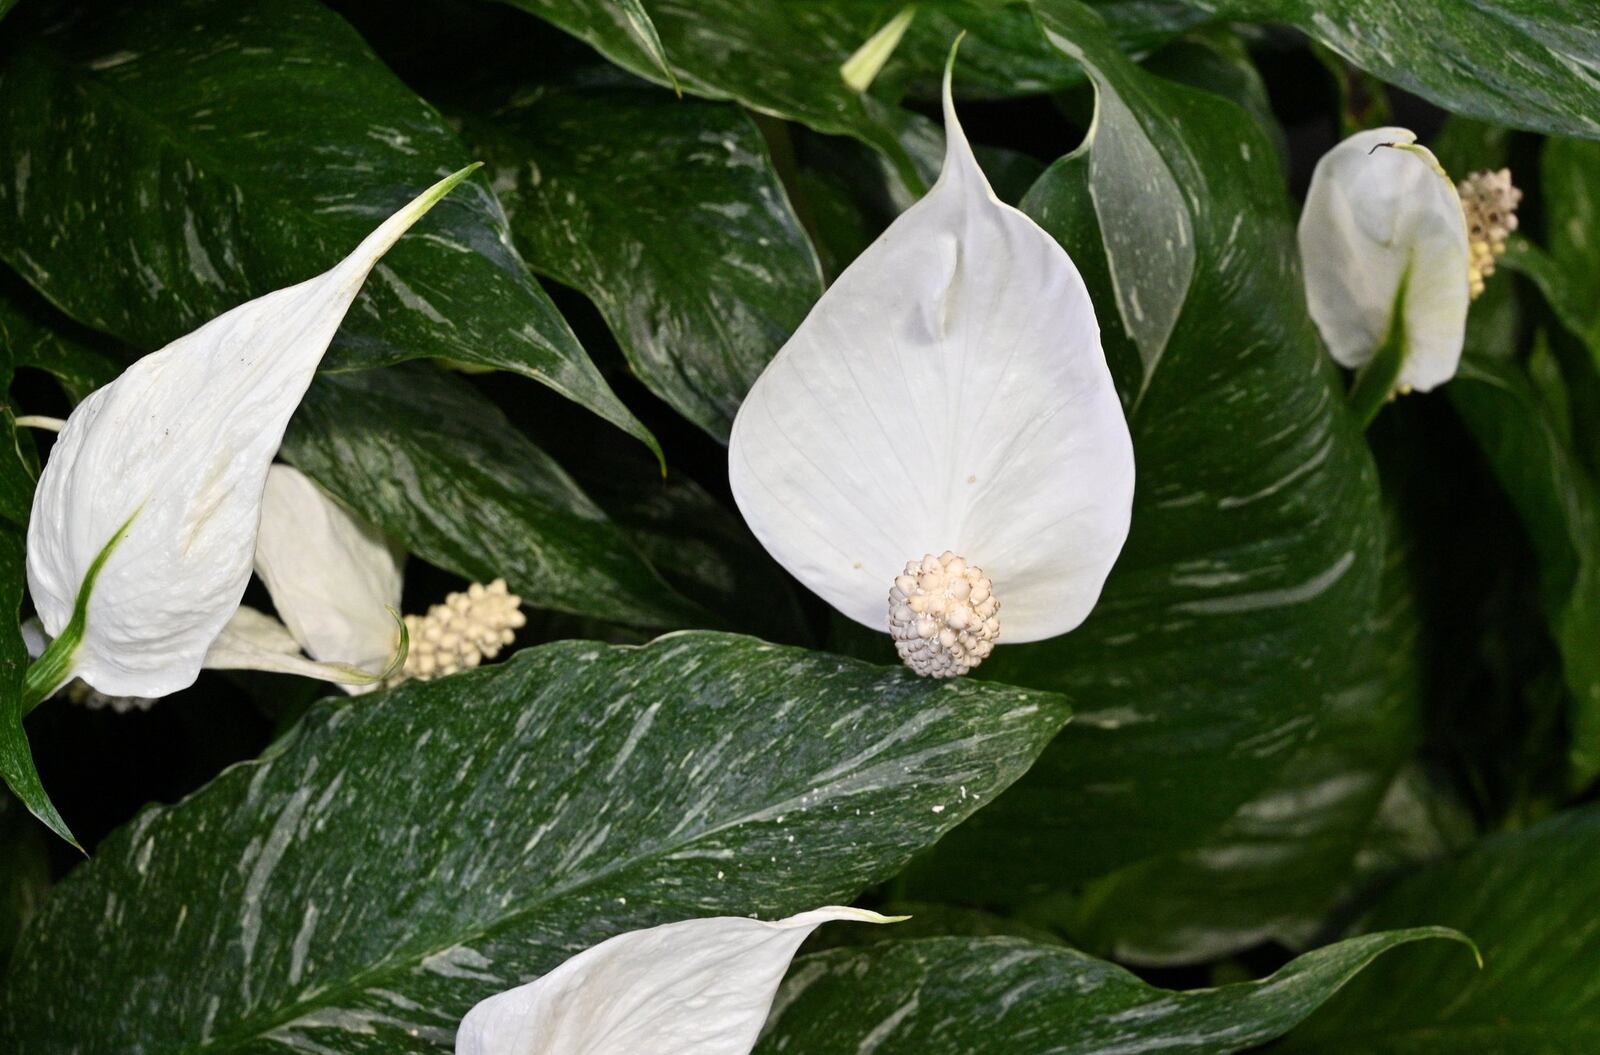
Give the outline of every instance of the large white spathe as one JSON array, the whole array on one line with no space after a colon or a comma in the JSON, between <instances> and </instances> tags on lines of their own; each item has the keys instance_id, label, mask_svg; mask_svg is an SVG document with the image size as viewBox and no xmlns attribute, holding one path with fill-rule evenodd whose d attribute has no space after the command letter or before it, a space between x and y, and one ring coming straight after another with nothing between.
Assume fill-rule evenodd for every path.
<instances>
[{"instance_id":1,"label":"large white spathe","mask_svg":"<svg viewBox=\"0 0 1600 1055\"><path fill-rule=\"evenodd\" d=\"M1468 236L1458 191L1430 152L1405 128L1387 127L1356 133L1330 150L1316 165L1299 224L1298 236L1309 310L1334 360L1356 370L1369 363L1393 330L1402 344L1398 387L1427 391L1454 376L1462 350L1470 293Z\"/></svg>"},{"instance_id":2,"label":"large white spathe","mask_svg":"<svg viewBox=\"0 0 1600 1055\"><path fill-rule=\"evenodd\" d=\"M254 564L294 642L316 660L347 665L376 673L384 671L395 659L400 631L398 616L403 586L402 557L377 528L359 518L300 471L287 465L274 463L267 474Z\"/></svg>"},{"instance_id":3,"label":"large white spathe","mask_svg":"<svg viewBox=\"0 0 1600 1055\"><path fill-rule=\"evenodd\" d=\"M1077 269L1058 243L1024 214L997 200L975 159L954 111L948 69L943 93L947 150L942 173L931 191L896 220L837 280L756 382L737 415L730 441L730 482L736 502L756 536L791 573L846 616L876 630L888 629L889 593L908 562L949 551L988 576L1003 607L1001 641L1028 642L1069 632L1088 615L1128 534L1134 481L1133 449L1126 420L1106 364L1093 305Z\"/></svg>"},{"instance_id":4,"label":"large white spathe","mask_svg":"<svg viewBox=\"0 0 1600 1055\"><path fill-rule=\"evenodd\" d=\"M487 998L472 1008L462 1021L456 1037L456 1055L745 1055L755 1045L778 987L797 948L816 927L833 919L885 923L899 919L853 908L826 907L770 923L736 916L696 919L618 935L580 953L533 982Z\"/></svg>"},{"instance_id":5,"label":"large white spathe","mask_svg":"<svg viewBox=\"0 0 1600 1055\"><path fill-rule=\"evenodd\" d=\"M123 527L124 534L106 557L88 601L82 635L71 656L70 671L107 695L163 696L193 683L210 647L237 608L249 578L266 473L288 423L343 317L372 267L406 230L471 171L471 167L442 180L382 224L343 261L322 275L243 304L135 363L114 382L86 398L69 417L38 484L29 526L27 567L30 591L46 631L56 637L67 627L85 574Z\"/></svg>"}]
</instances>

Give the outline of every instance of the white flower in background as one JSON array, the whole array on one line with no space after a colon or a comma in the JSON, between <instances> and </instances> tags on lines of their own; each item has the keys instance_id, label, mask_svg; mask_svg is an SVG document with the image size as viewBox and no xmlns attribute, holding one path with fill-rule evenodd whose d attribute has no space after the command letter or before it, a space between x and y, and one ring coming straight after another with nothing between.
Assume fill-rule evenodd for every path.
<instances>
[{"instance_id":1,"label":"white flower in background","mask_svg":"<svg viewBox=\"0 0 1600 1055\"><path fill-rule=\"evenodd\" d=\"M939 181L841 275L756 382L737 415L730 442L730 484L739 508L760 541L792 574L846 616L878 631L892 628L900 655L919 673L943 677L964 672L988 655L996 641L1028 642L1060 635L1079 625L1092 608L1128 533L1135 474L1130 434L1102 350L1095 313L1083 281L1063 249L1028 217L994 197L954 114L947 66L944 90L947 154Z\"/></svg>"},{"instance_id":2,"label":"white flower in background","mask_svg":"<svg viewBox=\"0 0 1600 1055\"><path fill-rule=\"evenodd\" d=\"M737 916L695 919L615 936L580 953L537 980L480 1001L463 1019L456 1038L456 1055L744 1055L755 1045L778 987L798 946L822 923L838 919L885 924L903 919L852 908L826 907L770 923Z\"/></svg>"},{"instance_id":3,"label":"white flower in background","mask_svg":"<svg viewBox=\"0 0 1600 1055\"><path fill-rule=\"evenodd\" d=\"M345 260L323 275L245 303L134 364L115 381L87 397L70 415L40 479L29 524L27 568L30 591L45 629L55 640L29 676L29 694L40 698L74 674L106 695L158 697L192 684L214 642L234 614L249 578L265 477L285 428L364 278L387 249L441 197L468 175L470 167L442 180L378 227Z\"/></svg>"},{"instance_id":4,"label":"white flower in background","mask_svg":"<svg viewBox=\"0 0 1600 1055\"><path fill-rule=\"evenodd\" d=\"M1455 376L1461 354L1469 303L1492 268L1496 243L1503 252L1507 218L1516 201L1494 206L1496 193L1504 203L1510 195L1494 182L1472 185L1471 199L1466 201L1435 158L1408 129L1388 127L1361 132L1336 145L1316 165L1297 231L1309 310L1334 360L1358 371L1377 361L1376 369L1388 371L1375 395L1431 389ZM1494 221L1478 215L1476 244L1468 231L1476 209L1494 213Z\"/></svg>"}]
</instances>

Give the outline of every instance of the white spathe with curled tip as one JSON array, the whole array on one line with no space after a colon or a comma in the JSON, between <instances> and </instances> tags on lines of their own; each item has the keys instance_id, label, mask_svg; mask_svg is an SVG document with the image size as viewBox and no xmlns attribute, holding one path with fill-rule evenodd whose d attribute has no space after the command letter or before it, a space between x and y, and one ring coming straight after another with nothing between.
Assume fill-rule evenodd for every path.
<instances>
[{"instance_id":1,"label":"white spathe with curled tip","mask_svg":"<svg viewBox=\"0 0 1600 1055\"><path fill-rule=\"evenodd\" d=\"M1075 629L1091 611L1128 534L1134 485L1134 456L1128 426L1105 359L1093 305L1077 269L1061 246L1025 214L998 201L979 167L954 112L948 68L943 92L947 150L942 172L932 191L906 211L834 283L754 385L736 417L730 444L730 482L736 502L756 537L792 574L843 614L866 626L887 632L892 614L890 594L909 562L951 554L991 579L1001 642L1029 642ZM908 611L903 622L955 641L940 597L918 602L939 612ZM959 673L973 656L935 665L921 652L923 673Z\"/></svg>"}]
</instances>

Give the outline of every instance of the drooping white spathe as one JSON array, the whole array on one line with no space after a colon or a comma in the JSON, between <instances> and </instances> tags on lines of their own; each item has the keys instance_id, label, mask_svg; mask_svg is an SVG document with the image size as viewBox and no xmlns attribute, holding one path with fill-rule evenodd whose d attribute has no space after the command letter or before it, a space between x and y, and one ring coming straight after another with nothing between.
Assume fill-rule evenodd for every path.
<instances>
[{"instance_id":1,"label":"drooping white spathe","mask_svg":"<svg viewBox=\"0 0 1600 1055\"><path fill-rule=\"evenodd\" d=\"M770 923L736 916L696 919L618 935L580 953L533 982L484 999L464 1017L456 1038L456 1055L745 1055L755 1044L778 987L797 948L818 925L836 919L888 924L898 919L859 909L826 907Z\"/></svg>"},{"instance_id":2,"label":"drooping white spathe","mask_svg":"<svg viewBox=\"0 0 1600 1055\"><path fill-rule=\"evenodd\" d=\"M393 664L399 639L398 613L403 588L402 555L377 528L363 520L294 467L279 463L271 466L266 479L254 566L294 642L314 659L379 673Z\"/></svg>"},{"instance_id":3,"label":"drooping white spathe","mask_svg":"<svg viewBox=\"0 0 1600 1055\"><path fill-rule=\"evenodd\" d=\"M47 633L58 636L68 624L84 574L125 523L128 530L105 562L88 602L86 628L72 658L71 672L106 694L162 696L192 684L212 644L237 608L249 577L265 478L286 426L347 310L377 259L471 169L442 180L382 224L341 263L316 278L245 303L134 364L114 382L90 395L70 415L38 484L29 526L27 570L30 590Z\"/></svg>"},{"instance_id":4,"label":"drooping white spathe","mask_svg":"<svg viewBox=\"0 0 1600 1055\"><path fill-rule=\"evenodd\" d=\"M1027 643L1076 628L1092 609L1128 533L1135 473L1130 435L1104 356L1093 306L1078 271L1058 243L1022 213L998 201L973 156L954 111L947 68L944 95L947 153L939 181L840 276L754 385L737 416L730 439L730 482L735 500L755 535L788 570L840 612L870 628L888 630L888 594L908 562L950 551L987 574L1002 605L1000 641Z\"/></svg>"},{"instance_id":5,"label":"drooping white spathe","mask_svg":"<svg viewBox=\"0 0 1600 1055\"><path fill-rule=\"evenodd\" d=\"M1454 376L1461 354L1470 297L1468 237L1458 191L1430 152L1405 128L1387 127L1356 133L1330 150L1316 165L1299 224L1298 236L1309 310L1334 360L1354 370L1369 362L1389 334L1398 297L1404 287L1399 333L1404 345L1398 385L1426 392Z\"/></svg>"}]
</instances>

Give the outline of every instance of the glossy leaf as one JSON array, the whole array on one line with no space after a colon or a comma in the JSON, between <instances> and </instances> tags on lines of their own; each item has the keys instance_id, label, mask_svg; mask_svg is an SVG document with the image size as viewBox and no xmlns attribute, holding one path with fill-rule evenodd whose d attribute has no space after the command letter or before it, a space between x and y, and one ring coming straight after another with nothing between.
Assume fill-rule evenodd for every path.
<instances>
[{"instance_id":1,"label":"glossy leaf","mask_svg":"<svg viewBox=\"0 0 1600 1055\"><path fill-rule=\"evenodd\" d=\"M1561 653L1566 684L1571 695L1571 781L1579 788L1600 776L1600 638L1600 492L1557 429L1521 367L1477 355L1464 359L1458 381L1447 390L1453 405L1477 441L1495 475L1520 514L1540 563L1541 587L1552 634Z\"/></svg>"},{"instance_id":2,"label":"glossy leaf","mask_svg":"<svg viewBox=\"0 0 1600 1055\"><path fill-rule=\"evenodd\" d=\"M1454 112L1538 131L1600 139L1600 83L1594 72L1600 65L1600 11L1585 0L1526 0L1513 4L1456 0L1187 0L1191 6L1225 19L1289 22L1355 65Z\"/></svg>"},{"instance_id":3,"label":"glossy leaf","mask_svg":"<svg viewBox=\"0 0 1600 1055\"><path fill-rule=\"evenodd\" d=\"M262 760L234 767L176 806L151 808L99 846L95 859L66 878L27 930L0 995L0 1046L9 1052L252 1051L292 1048L344 1053L440 1051L474 1002L548 971L574 953L618 933L691 917L754 914L767 919L852 897L957 824L1021 773L1066 717L1064 701L1047 693L967 682L938 686L899 672L724 634L675 634L638 649L565 641L519 652L507 664L318 707Z\"/></svg>"},{"instance_id":4,"label":"glossy leaf","mask_svg":"<svg viewBox=\"0 0 1600 1055\"><path fill-rule=\"evenodd\" d=\"M472 160L440 115L389 73L344 21L311 0L180 0L170 3L149 0L81 14L47 35L34 31L0 63L0 197L0 256L74 318L141 348L156 348L243 301L317 274L349 252L365 233L421 188ZM651 444L653 440L609 389L509 243L501 207L481 179L465 186L377 271L336 341L328 365L371 366L424 356L459 360L534 377Z\"/></svg>"},{"instance_id":5,"label":"glossy leaf","mask_svg":"<svg viewBox=\"0 0 1600 1055\"><path fill-rule=\"evenodd\" d=\"M5 972L16 941L28 921L38 909L50 885L50 876L43 830L15 798L0 793L0 844L6 851L0 858L0 976Z\"/></svg>"},{"instance_id":6,"label":"glossy leaf","mask_svg":"<svg viewBox=\"0 0 1600 1055\"><path fill-rule=\"evenodd\" d=\"M771 164L763 139L748 116L734 106L679 100L641 84L621 82L602 86L546 87L516 94L500 106L475 108L464 130L493 171L493 182L509 214L517 245L535 269L585 293L600 309L638 378L672 407L724 443L744 393L822 292L820 266Z\"/></svg>"},{"instance_id":7,"label":"glossy leaf","mask_svg":"<svg viewBox=\"0 0 1600 1055\"><path fill-rule=\"evenodd\" d=\"M1174 992L1152 987L1123 969L1069 949L1012 938L940 938L911 941L882 941L861 949L840 949L798 959L778 1001L757 1055L793 1052L828 1055L871 1051L877 1055L959 1055L979 1051L1002 1051L1009 1055L1091 1055L1150 1052L1219 1055L1240 1051L1282 1036L1387 950L1412 943L1471 964L1471 954L1454 942L1432 942L1425 939L1461 937L1444 928L1417 928L1355 938L1302 956L1267 979L1190 992Z\"/></svg>"},{"instance_id":8,"label":"glossy leaf","mask_svg":"<svg viewBox=\"0 0 1600 1055\"><path fill-rule=\"evenodd\" d=\"M1098 605L1084 625L1066 638L997 652L982 672L1002 681L1070 692L1081 717L1012 792L943 842L915 876L925 891L1005 903L1198 842L1275 777L1316 724L1325 699L1360 641L1373 605L1380 560L1376 477L1365 446L1345 414L1302 298L1288 206L1272 150L1245 113L1217 97L1161 83L1120 58L1084 7L1062 0L1036 6L1051 33L1072 38L1129 100L1158 99L1175 138L1151 138L1163 154L1192 154L1197 185L1184 189L1196 236L1196 276L1167 347L1130 415L1138 473L1132 531ZM1081 156L1053 165L1025 200L1024 208L1067 247L1099 305L1114 302ZM1100 317L1108 355L1126 401L1141 387L1144 363L1111 312Z\"/></svg>"},{"instance_id":9,"label":"glossy leaf","mask_svg":"<svg viewBox=\"0 0 1600 1055\"><path fill-rule=\"evenodd\" d=\"M0 778L31 813L60 837L77 847L77 841L42 785L24 727L23 680L29 657L18 625L25 578L24 571L25 549L22 530L7 524L0 524Z\"/></svg>"},{"instance_id":10,"label":"glossy leaf","mask_svg":"<svg viewBox=\"0 0 1600 1055\"><path fill-rule=\"evenodd\" d=\"M1292 756L1279 774L1200 845L1177 854L1159 856L1099 880L1053 916L1061 919L1077 945L1127 961L1150 964L1194 963L1229 955L1272 939L1293 947L1323 924L1338 899L1357 883L1358 862L1401 770L1419 740L1423 690L1418 618L1411 579L1415 572L1398 514L1388 517L1388 543L1379 603L1365 639L1330 692L1315 738Z\"/></svg>"},{"instance_id":11,"label":"glossy leaf","mask_svg":"<svg viewBox=\"0 0 1600 1055\"><path fill-rule=\"evenodd\" d=\"M558 465L507 422L502 414L464 380L425 364L320 376L309 392L286 434L282 455L417 557L481 583L502 576L527 606L588 615L633 625L664 627L704 625L711 617L673 592Z\"/></svg>"},{"instance_id":12,"label":"glossy leaf","mask_svg":"<svg viewBox=\"0 0 1600 1055\"><path fill-rule=\"evenodd\" d=\"M875 96L853 92L838 72L840 67L896 10L876 0L808 0L804 3L772 3L765 0L645 0L682 90L712 99L732 99L756 111L801 122L816 131L854 136L883 152L912 186L922 190L922 178L893 134L897 116ZM920 2L917 16L876 84L880 86L916 81L935 93L951 41L963 30L969 34L957 76L959 85L971 82L980 94L1019 94L1046 91L1072 83L1079 77L1071 63L1048 48L1020 6L961 0ZM585 40L612 61L642 77L666 84L654 61L607 0L507 0ZM1205 17L1171 3L1105 4L1127 42L1148 47Z\"/></svg>"},{"instance_id":13,"label":"glossy leaf","mask_svg":"<svg viewBox=\"0 0 1600 1055\"><path fill-rule=\"evenodd\" d=\"M1454 860L1431 867L1392 888L1363 921L1364 930L1439 923L1469 934L1482 952L1482 970L1454 949L1424 945L1385 957L1283 1043L1283 1053L1450 1055L1466 1051L1521 1053L1587 1051L1600 1042L1600 920L1592 909L1600 893L1600 808L1592 805L1551 818L1530 829L1493 838Z\"/></svg>"}]
</instances>

